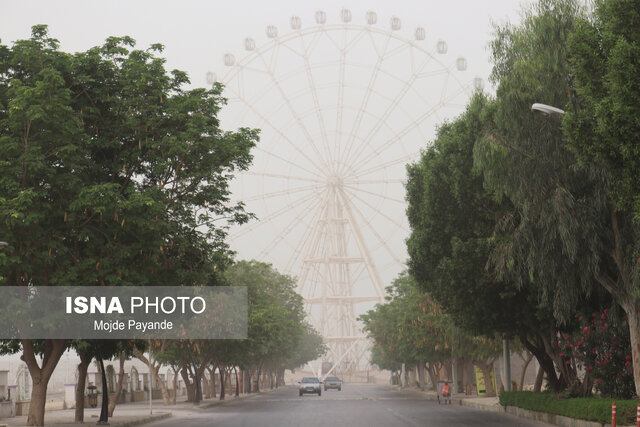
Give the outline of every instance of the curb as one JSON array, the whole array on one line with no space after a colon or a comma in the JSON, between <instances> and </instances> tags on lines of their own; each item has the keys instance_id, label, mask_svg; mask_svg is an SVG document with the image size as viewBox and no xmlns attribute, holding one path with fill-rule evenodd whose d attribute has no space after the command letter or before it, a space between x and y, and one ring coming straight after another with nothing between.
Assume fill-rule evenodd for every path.
<instances>
[{"instance_id":1,"label":"curb","mask_svg":"<svg viewBox=\"0 0 640 427\"><path fill-rule=\"evenodd\" d=\"M129 427L141 425L169 418L173 415L170 411L156 415L151 415L145 418L140 419L131 421L114 424L111 424L112 427Z\"/></svg>"},{"instance_id":2,"label":"curb","mask_svg":"<svg viewBox=\"0 0 640 427\"><path fill-rule=\"evenodd\" d=\"M460 405L471 408L485 411L489 412L510 413L505 408L498 404L496 405L485 405L474 402L464 399L460 399ZM513 414L522 418L528 418L514 414Z\"/></svg>"}]
</instances>

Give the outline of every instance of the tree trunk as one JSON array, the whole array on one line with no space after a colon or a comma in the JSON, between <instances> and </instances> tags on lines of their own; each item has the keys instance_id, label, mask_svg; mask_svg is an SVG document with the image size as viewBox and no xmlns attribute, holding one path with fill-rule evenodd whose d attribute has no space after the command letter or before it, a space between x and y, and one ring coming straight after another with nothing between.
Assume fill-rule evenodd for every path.
<instances>
[{"instance_id":1,"label":"tree trunk","mask_svg":"<svg viewBox=\"0 0 640 427\"><path fill-rule=\"evenodd\" d=\"M177 396L178 388L177 390L178 382L178 371L175 366L171 366L174 372L173 379L173 388L172 405L175 405L177 401Z\"/></svg>"},{"instance_id":2,"label":"tree trunk","mask_svg":"<svg viewBox=\"0 0 640 427\"><path fill-rule=\"evenodd\" d=\"M536 392L540 392L541 390L545 372L542 366L540 366L537 373L533 391Z\"/></svg>"},{"instance_id":3,"label":"tree trunk","mask_svg":"<svg viewBox=\"0 0 640 427\"><path fill-rule=\"evenodd\" d=\"M537 332L535 334L536 344L532 343L527 337L527 333L523 331L519 334L519 338L524 347L532 353L539 363L540 366L543 370L547 377L548 382L551 389L557 392L561 390L560 382L557 376L554 363L548 353L546 352L541 333Z\"/></svg>"},{"instance_id":4,"label":"tree trunk","mask_svg":"<svg viewBox=\"0 0 640 427\"><path fill-rule=\"evenodd\" d=\"M157 384L161 391L164 406L169 406L170 402L170 398L166 383L160 376L159 371L162 364L155 359L151 365L152 374L155 382ZM142 352L137 349L134 349L133 354L135 357L148 366L149 362ZM151 389L149 393L152 393Z\"/></svg>"},{"instance_id":5,"label":"tree trunk","mask_svg":"<svg viewBox=\"0 0 640 427\"><path fill-rule=\"evenodd\" d=\"M66 349L68 344L67 340L45 340L45 350L42 362L42 367L39 366L35 356L35 352L32 341L28 340L22 340L23 352L21 359L27 364L32 380L32 393L27 422L27 426L44 426L44 420L47 386L53 372L62 355Z\"/></svg>"},{"instance_id":6,"label":"tree trunk","mask_svg":"<svg viewBox=\"0 0 640 427\"><path fill-rule=\"evenodd\" d=\"M219 369L220 385L220 400L225 400L225 388L224 369L220 366L217 368Z\"/></svg>"},{"instance_id":7,"label":"tree trunk","mask_svg":"<svg viewBox=\"0 0 640 427\"><path fill-rule=\"evenodd\" d=\"M248 367L245 371L244 377L245 383L245 393L249 394L252 393L252 392L251 369L249 368Z\"/></svg>"},{"instance_id":8,"label":"tree trunk","mask_svg":"<svg viewBox=\"0 0 640 427\"><path fill-rule=\"evenodd\" d=\"M236 388L235 395L237 398L239 395L239 382L237 369L238 368L234 367L235 377Z\"/></svg>"},{"instance_id":9,"label":"tree trunk","mask_svg":"<svg viewBox=\"0 0 640 427\"><path fill-rule=\"evenodd\" d=\"M113 397L109 403L108 411L109 417L113 417L113 414L119 398L121 394L123 386L124 374L125 374L124 369L124 365L126 358L125 352L121 352L119 356L119 372L118 381L116 386L116 390Z\"/></svg>"},{"instance_id":10,"label":"tree trunk","mask_svg":"<svg viewBox=\"0 0 640 427\"><path fill-rule=\"evenodd\" d=\"M215 366L211 366L213 367L208 367L207 369L210 375L210 390L209 394L210 398L215 398L217 395L216 387L215 374Z\"/></svg>"},{"instance_id":11,"label":"tree trunk","mask_svg":"<svg viewBox=\"0 0 640 427\"><path fill-rule=\"evenodd\" d=\"M528 367L530 363L533 358L533 354L532 353L527 351L527 357L523 358L524 364L521 370L520 380L519 385L519 390L522 391L523 389L526 373Z\"/></svg>"},{"instance_id":12,"label":"tree trunk","mask_svg":"<svg viewBox=\"0 0 640 427\"><path fill-rule=\"evenodd\" d=\"M632 356L632 363L635 386L636 395L640 395L640 300L634 296L630 296L626 301L622 301L622 306L626 313L628 321L630 334L630 340Z\"/></svg>"},{"instance_id":13,"label":"tree trunk","mask_svg":"<svg viewBox=\"0 0 640 427\"><path fill-rule=\"evenodd\" d=\"M75 414L74 421L81 424L84 420L84 414L85 390L88 366L90 365L92 358L82 351L79 354L81 362L79 363L77 368L78 372L78 378L75 391Z\"/></svg>"},{"instance_id":14,"label":"tree trunk","mask_svg":"<svg viewBox=\"0 0 640 427\"><path fill-rule=\"evenodd\" d=\"M256 380L257 378L255 392L259 392L260 390L260 383L261 371L261 367L258 367L256 374Z\"/></svg>"},{"instance_id":15,"label":"tree trunk","mask_svg":"<svg viewBox=\"0 0 640 427\"><path fill-rule=\"evenodd\" d=\"M427 364L427 373L428 373L431 384L432 390L436 391L437 389L437 381L438 381L435 370L435 366L433 362Z\"/></svg>"},{"instance_id":16,"label":"tree trunk","mask_svg":"<svg viewBox=\"0 0 640 427\"><path fill-rule=\"evenodd\" d=\"M98 424L104 423L108 423L108 418L109 396L109 391L107 387L107 382L106 377L107 377L102 358L100 356L99 360L100 370L102 381L102 400L100 416L98 422Z\"/></svg>"},{"instance_id":17,"label":"tree trunk","mask_svg":"<svg viewBox=\"0 0 640 427\"><path fill-rule=\"evenodd\" d=\"M180 371L182 377L184 382L185 382L185 386L187 389L187 400L188 402L192 402L194 401L195 393L195 389L189 378L189 373L186 364L185 364Z\"/></svg>"},{"instance_id":18,"label":"tree trunk","mask_svg":"<svg viewBox=\"0 0 640 427\"><path fill-rule=\"evenodd\" d=\"M423 361L419 361L417 364L418 375L419 385L420 389L423 390L425 389L425 364Z\"/></svg>"}]
</instances>

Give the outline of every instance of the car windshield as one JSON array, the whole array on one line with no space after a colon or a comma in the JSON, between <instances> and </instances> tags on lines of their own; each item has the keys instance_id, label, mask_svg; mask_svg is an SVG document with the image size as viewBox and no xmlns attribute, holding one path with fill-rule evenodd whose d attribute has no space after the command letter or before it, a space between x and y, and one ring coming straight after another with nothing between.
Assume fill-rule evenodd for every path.
<instances>
[{"instance_id":1,"label":"car windshield","mask_svg":"<svg viewBox=\"0 0 640 427\"><path fill-rule=\"evenodd\" d=\"M327 376L326 381L338 381L340 380L336 377L328 377Z\"/></svg>"},{"instance_id":2,"label":"car windshield","mask_svg":"<svg viewBox=\"0 0 640 427\"><path fill-rule=\"evenodd\" d=\"M302 379L303 384L304 383L317 383L320 381L317 378L313 377L306 377Z\"/></svg>"}]
</instances>

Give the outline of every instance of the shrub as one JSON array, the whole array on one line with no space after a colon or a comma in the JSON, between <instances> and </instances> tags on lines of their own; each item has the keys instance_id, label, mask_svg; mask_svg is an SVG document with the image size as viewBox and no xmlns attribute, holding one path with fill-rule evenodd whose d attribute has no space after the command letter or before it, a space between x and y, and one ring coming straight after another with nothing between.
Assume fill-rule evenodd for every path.
<instances>
[{"instance_id":1,"label":"shrub","mask_svg":"<svg viewBox=\"0 0 640 427\"><path fill-rule=\"evenodd\" d=\"M589 316L574 316L579 326L578 333L573 336L565 333L557 344L563 350L560 354L566 364L573 364L579 368L583 368L594 381L596 389L605 397L632 398L635 393L635 387L631 361L631 353L629 331L626 316L617 315L605 308L602 313L594 313Z\"/></svg>"},{"instance_id":2,"label":"shrub","mask_svg":"<svg viewBox=\"0 0 640 427\"><path fill-rule=\"evenodd\" d=\"M639 402L634 400L621 400L609 398L594 397L588 398L572 398L566 399L550 392L513 391L509 392L504 391L500 393L499 399L502 406L514 406L535 411L549 413L574 418L607 423L611 421L611 410L612 402L616 401L617 409L617 420L622 425L634 424L636 419L636 409Z\"/></svg>"}]
</instances>

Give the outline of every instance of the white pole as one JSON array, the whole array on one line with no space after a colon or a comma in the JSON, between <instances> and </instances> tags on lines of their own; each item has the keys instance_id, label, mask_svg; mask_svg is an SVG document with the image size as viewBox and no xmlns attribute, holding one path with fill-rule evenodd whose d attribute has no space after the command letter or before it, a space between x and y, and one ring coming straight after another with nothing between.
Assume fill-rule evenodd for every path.
<instances>
[{"instance_id":1,"label":"white pole","mask_svg":"<svg viewBox=\"0 0 640 427\"><path fill-rule=\"evenodd\" d=\"M149 358L148 362L149 372L149 405L150 415L154 414L153 413L152 404L153 377L152 374L152 358L151 345L151 341L149 338Z\"/></svg>"}]
</instances>

